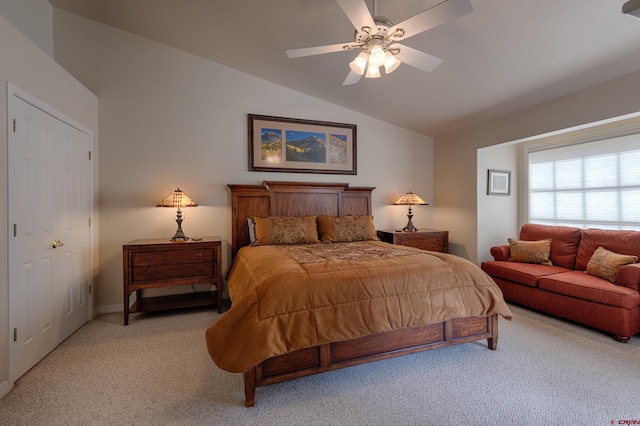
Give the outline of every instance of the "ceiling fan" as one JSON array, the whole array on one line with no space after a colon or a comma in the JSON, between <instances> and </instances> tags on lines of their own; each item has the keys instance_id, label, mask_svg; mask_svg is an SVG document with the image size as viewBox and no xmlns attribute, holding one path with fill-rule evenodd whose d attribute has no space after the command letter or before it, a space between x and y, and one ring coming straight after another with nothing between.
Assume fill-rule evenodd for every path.
<instances>
[{"instance_id":1,"label":"ceiling fan","mask_svg":"<svg viewBox=\"0 0 640 426\"><path fill-rule=\"evenodd\" d=\"M377 16L377 0L374 0L374 12L372 17L364 0L336 0L355 28L355 41L323 46L286 50L289 59L348 50L362 49L361 53L349 64L351 69L342 86L356 84L363 75L367 78L380 78L380 67L384 65L385 73L388 74L395 70L400 64L404 63L424 71L429 72L436 68L443 60L404 45L398 42L457 18L473 11L470 0L444 0L440 3L422 12L395 25L388 18Z\"/></svg>"}]
</instances>

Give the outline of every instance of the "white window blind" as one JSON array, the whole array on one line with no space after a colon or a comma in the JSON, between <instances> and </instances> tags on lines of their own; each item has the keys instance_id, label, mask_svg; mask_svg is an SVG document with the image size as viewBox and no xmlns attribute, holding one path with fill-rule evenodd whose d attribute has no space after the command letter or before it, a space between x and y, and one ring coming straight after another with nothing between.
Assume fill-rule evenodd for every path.
<instances>
[{"instance_id":1,"label":"white window blind","mask_svg":"<svg viewBox=\"0 0 640 426\"><path fill-rule=\"evenodd\" d=\"M584 228L591 227L605 229L640 229L640 133L620 137L536 151L528 152L529 172L529 222L554 225L574 226Z\"/></svg>"}]
</instances>

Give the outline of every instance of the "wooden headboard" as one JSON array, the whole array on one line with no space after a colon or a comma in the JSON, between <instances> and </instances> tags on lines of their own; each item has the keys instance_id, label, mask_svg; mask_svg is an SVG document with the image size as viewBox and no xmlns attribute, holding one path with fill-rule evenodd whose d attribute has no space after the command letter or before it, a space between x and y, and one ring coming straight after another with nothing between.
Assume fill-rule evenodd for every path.
<instances>
[{"instance_id":1,"label":"wooden headboard","mask_svg":"<svg viewBox=\"0 0 640 426\"><path fill-rule=\"evenodd\" d=\"M305 216L320 215L335 216L372 214L372 204L371 197L374 187L350 187L345 183L315 183L266 181L261 185L228 184L232 195L232 257L234 257L239 249L250 244L247 218L252 217L285 216Z\"/></svg>"}]
</instances>

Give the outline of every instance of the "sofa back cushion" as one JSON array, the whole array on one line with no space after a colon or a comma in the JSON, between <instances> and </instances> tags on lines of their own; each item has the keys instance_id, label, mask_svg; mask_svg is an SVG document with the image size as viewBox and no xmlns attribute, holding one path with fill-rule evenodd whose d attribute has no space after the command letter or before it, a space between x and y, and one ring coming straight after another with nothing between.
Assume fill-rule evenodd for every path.
<instances>
[{"instance_id":1,"label":"sofa back cushion","mask_svg":"<svg viewBox=\"0 0 640 426\"><path fill-rule=\"evenodd\" d=\"M525 240L529 241L542 240L547 238L551 238L551 248L550 259L554 265L570 269L574 269L576 262L576 258L581 238L582 232L580 228L561 226L554 226L535 224L526 224L522 226L520 233L520 240ZM597 249L597 245L593 250Z\"/></svg>"},{"instance_id":2,"label":"sofa back cushion","mask_svg":"<svg viewBox=\"0 0 640 426\"><path fill-rule=\"evenodd\" d=\"M636 256L640 258L640 232L636 231L605 230L589 228L582 231L582 236L578 250L575 269L583 271L587 270L587 265L593 254L599 246L618 254L631 255Z\"/></svg>"}]
</instances>

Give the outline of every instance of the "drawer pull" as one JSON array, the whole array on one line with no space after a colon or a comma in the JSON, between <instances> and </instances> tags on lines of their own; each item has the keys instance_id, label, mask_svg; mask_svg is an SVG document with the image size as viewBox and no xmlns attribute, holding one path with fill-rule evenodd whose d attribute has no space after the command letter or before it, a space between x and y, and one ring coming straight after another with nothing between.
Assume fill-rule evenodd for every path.
<instances>
[{"instance_id":1,"label":"drawer pull","mask_svg":"<svg viewBox=\"0 0 640 426\"><path fill-rule=\"evenodd\" d=\"M146 262L151 262L152 261L152 257L151 256L147 256L146 260L148 261Z\"/></svg>"},{"instance_id":2,"label":"drawer pull","mask_svg":"<svg viewBox=\"0 0 640 426\"><path fill-rule=\"evenodd\" d=\"M202 273L202 267L198 267L197 269L197 273Z\"/></svg>"},{"instance_id":3,"label":"drawer pull","mask_svg":"<svg viewBox=\"0 0 640 426\"><path fill-rule=\"evenodd\" d=\"M146 274L149 278L152 274L152 271L151 270L147 270Z\"/></svg>"},{"instance_id":4,"label":"drawer pull","mask_svg":"<svg viewBox=\"0 0 640 426\"><path fill-rule=\"evenodd\" d=\"M199 260L203 258L203 254L202 253L198 253L197 255L197 259Z\"/></svg>"}]
</instances>

